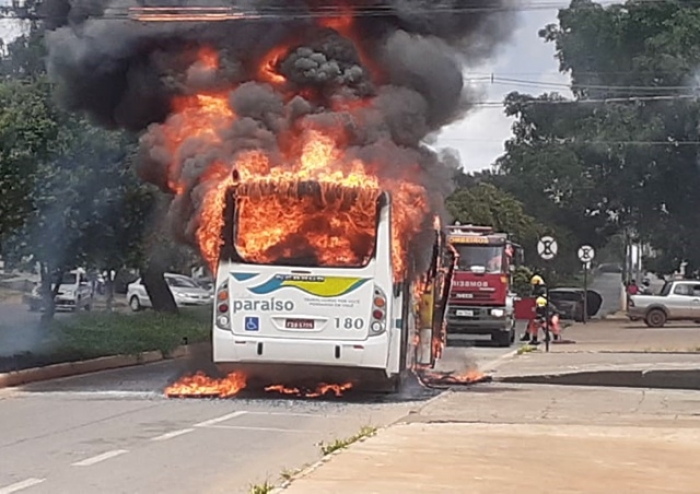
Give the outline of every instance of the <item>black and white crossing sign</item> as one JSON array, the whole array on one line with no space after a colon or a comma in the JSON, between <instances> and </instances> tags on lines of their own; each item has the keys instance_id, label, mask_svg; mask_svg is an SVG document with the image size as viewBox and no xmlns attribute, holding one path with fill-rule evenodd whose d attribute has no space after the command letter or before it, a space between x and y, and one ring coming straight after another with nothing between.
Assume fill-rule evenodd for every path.
<instances>
[{"instance_id":1,"label":"black and white crossing sign","mask_svg":"<svg viewBox=\"0 0 700 494\"><path fill-rule=\"evenodd\" d=\"M595 252L593 247L586 245L579 247L578 253L578 257L581 262L585 263L589 263L593 260L595 256Z\"/></svg>"},{"instance_id":2,"label":"black and white crossing sign","mask_svg":"<svg viewBox=\"0 0 700 494\"><path fill-rule=\"evenodd\" d=\"M555 239L549 236L545 236L540 239L537 247L538 253L541 258L545 260L549 260L553 259L556 255L558 251L558 245Z\"/></svg>"}]
</instances>

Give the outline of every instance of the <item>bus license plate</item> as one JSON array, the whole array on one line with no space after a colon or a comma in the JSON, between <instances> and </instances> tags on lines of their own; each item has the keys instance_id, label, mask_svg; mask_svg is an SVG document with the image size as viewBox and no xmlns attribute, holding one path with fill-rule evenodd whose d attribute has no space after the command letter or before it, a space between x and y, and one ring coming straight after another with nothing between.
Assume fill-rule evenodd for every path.
<instances>
[{"instance_id":1,"label":"bus license plate","mask_svg":"<svg viewBox=\"0 0 700 494\"><path fill-rule=\"evenodd\" d=\"M286 329L314 329L314 320L302 319L286 319L285 324Z\"/></svg>"},{"instance_id":2,"label":"bus license plate","mask_svg":"<svg viewBox=\"0 0 700 494\"><path fill-rule=\"evenodd\" d=\"M457 310L456 313L457 316L469 317L473 317L474 315L474 311L470 310Z\"/></svg>"}]
</instances>

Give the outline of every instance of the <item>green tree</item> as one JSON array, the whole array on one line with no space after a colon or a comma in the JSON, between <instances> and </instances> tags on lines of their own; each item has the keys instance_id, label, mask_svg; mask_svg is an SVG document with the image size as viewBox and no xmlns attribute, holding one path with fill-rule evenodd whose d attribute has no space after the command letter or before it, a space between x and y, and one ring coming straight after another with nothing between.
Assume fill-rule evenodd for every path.
<instances>
[{"instance_id":1,"label":"green tree","mask_svg":"<svg viewBox=\"0 0 700 494\"><path fill-rule=\"evenodd\" d=\"M135 145L134 135L101 130L77 116L71 116L60 110L51 99L46 77L44 36L47 19L57 19L69 6L35 0L27 0L0 7L0 17L9 16L22 20L22 34L5 45L0 39L0 80L7 81L5 90L0 91L0 110L0 139L7 137L0 144L0 213L4 213L0 219L0 248L12 257L27 257L40 262L47 307L46 317L53 316L53 299L49 292L51 282L61 271L81 265L110 272L126 265L141 265L146 254L160 260L160 249L145 251L142 238L147 227L151 229L155 191L139 182L132 170ZM152 273L146 288L155 292L153 300L155 310L176 310L174 301L161 272ZM108 279L108 307L113 293L112 279ZM54 9L49 17L44 16L46 7ZM11 233L8 247L1 244ZM18 92L15 86L29 89Z\"/></svg>"},{"instance_id":2,"label":"green tree","mask_svg":"<svg viewBox=\"0 0 700 494\"><path fill-rule=\"evenodd\" d=\"M519 242L530 242L538 237L540 227L532 217L526 214L521 203L509 194L488 183L481 183L472 187L458 188L447 200L447 207L454 220L464 224L472 224L493 226L497 231L510 233Z\"/></svg>"},{"instance_id":3,"label":"green tree","mask_svg":"<svg viewBox=\"0 0 700 494\"><path fill-rule=\"evenodd\" d=\"M48 96L46 83L42 81L24 83L19 81L7 80L0 82L0 192L0 249L10 233L22 226L32 208L31 194L39 161L47 158L50 152L50 143L58 136L59 128L55 120Z\"/></svg>"},{"instance_id":4,"label":"green tree","mask_svg":"<svg viewBox=\"0 0 700 494\"><path fill-rule=\"evenodd\" d=\"M699 240L700 208L696 207L695 192L700 184L697 144L700 112L693 91L695 73L700 63L700 6L692 1L634 2L604 7L588 0L573 0L569 8L560 10L558 25L549 25L539 33L547 41L555 44L562 72L570 72L575 101L567 101L554 93L536 97L514 93L506 97L506 114L516 117L514 137L506 146L507 153L497 162L498 172L509 178L507 190L526 203L526 210L540 221L568 231L576 243L590 243L600 248L612 235L623 231L634 232L658 249L668 259L658 265L670 265L684 258L697 267L700 255L693 247Z\"/></svg>"}]
</instances>

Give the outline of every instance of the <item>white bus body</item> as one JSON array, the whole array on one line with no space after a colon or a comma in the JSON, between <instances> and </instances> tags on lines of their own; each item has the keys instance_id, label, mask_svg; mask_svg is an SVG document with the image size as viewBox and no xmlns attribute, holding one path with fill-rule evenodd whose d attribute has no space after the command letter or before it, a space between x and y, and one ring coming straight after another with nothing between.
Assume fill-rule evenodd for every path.
<instances>
[{"instance_id":1,"label":"white bus body","mask_svg":"<svg viewBox=\"0 0 700 494\"><path fill-rule=\"evenodd\" d=\"M395 284L392 263L391 202L388 194L383 194L379 201L374 255L365 266L355 268L302 267L252 264L235 261L236 255L222 255L217 271L213 337L213 361L223 371L243 369L264 379L280 382L304 379L345 379L349 381L381 381L392 390L397 386L401 376L411 365L409 355L409 334L415 329L412 296L407 283Z\"/></svg>"}]
</instances>

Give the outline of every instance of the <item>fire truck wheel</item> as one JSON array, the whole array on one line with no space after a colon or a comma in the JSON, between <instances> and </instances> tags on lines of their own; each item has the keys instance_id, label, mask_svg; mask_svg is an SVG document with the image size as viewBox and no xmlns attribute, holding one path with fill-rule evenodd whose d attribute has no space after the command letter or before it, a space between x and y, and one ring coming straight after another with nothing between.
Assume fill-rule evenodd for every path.
<instances>
[{"instance_id":1,"label":"fire truck wheel","mask_svg":"<svg viewBox=\"0 0 700 494\"><path fill-rule=\"evenodd\" d=\"M501 331L493 333L492 338L495 343L500 347L509 347L512 343L514 339L514 334L512 328L510 332L505 332Z\"/></svg>"}]
</instances>

